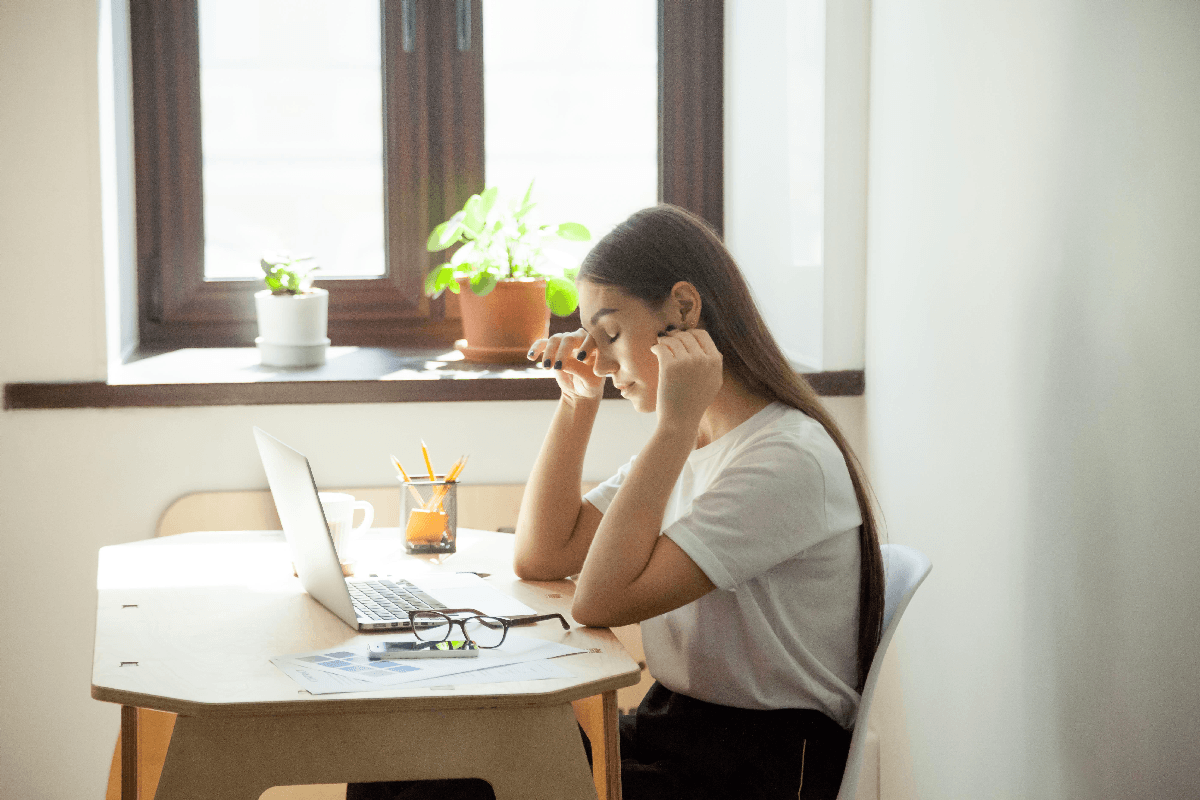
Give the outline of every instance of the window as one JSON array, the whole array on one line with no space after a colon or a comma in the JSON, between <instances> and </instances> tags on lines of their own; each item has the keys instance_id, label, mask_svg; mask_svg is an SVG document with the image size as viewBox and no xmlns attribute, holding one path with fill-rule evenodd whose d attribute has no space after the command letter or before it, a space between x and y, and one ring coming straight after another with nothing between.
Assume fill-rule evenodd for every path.
<instances>
[{"instance_id":1,"label":"window","mask_svg":"<svg viewBox=\"0 0 1200 800\"><path fill-rule=\"evenodd\" d=\"M372 0L243 3L217 0L130 0L136 182L139 340L143 349L250 345L256 332L252 296L261 286L254 272L261 250L323 248L321 285L331 287L329 334L335 345L417 346L450 343L461 334L445 297L431 302L421 294L423 275L433 263L423 247L429 231L485 185L484 0ZM718 0L629 0L657 10L657 198L689 208L722 227L722 3ZM506 177L517 168L497 157L497 171ZM596 52L617 47L601 40Z\"/></svg>"},{"instance_id":2,"label":"window","mask_svg":"<svg viewBox=\"0 0 1200 800\"><path fill-rule=\"evenodd\" d=\"M486 182L520 192L536 178L535 194L544 220L583 222L597 238L633 212L657 202L658 125L656 5L646 0L617 0L570 2L559 0L504 0L484 3L484 68ZM576 263L590 247L590 242L559 242L555 249Z\"/></svg>"}]
</instances>

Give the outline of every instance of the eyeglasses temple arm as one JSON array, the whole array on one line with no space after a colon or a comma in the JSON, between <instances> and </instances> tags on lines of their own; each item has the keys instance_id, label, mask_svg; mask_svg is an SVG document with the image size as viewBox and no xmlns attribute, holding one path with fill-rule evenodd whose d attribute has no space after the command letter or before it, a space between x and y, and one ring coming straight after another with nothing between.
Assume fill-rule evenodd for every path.
<instances>
[{"instance_id":1,"label":"eyeglasses temple arm","mask_svg":"<svg viewBox=\"0 0 1200 800\"><path fill-rule=\"evenodd\" d=\"M564 630L570 630L570 625L562 614L556 613L551 614L511 618L506 618L510 626L517 626L530 625L542 621L554 619L558 619L562 625Z\"/></svg>"}]
</instances>

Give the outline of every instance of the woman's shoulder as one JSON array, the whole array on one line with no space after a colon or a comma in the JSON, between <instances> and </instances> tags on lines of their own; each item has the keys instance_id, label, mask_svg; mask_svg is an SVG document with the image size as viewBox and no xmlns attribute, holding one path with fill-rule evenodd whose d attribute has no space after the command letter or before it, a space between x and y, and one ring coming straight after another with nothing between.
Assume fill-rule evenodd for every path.
<instances>
[{"instance_id":1,"label":"woman's shoulder","mask_svg":"<svg viewBox=\"0 0 1200 800\"><path fill-rule=\"evenodd\" d=\"M815 480L826 486L850 487L849 469L840 448L821 423L796 408L777 402L763 411L770 411L753 431L749 431L731 454L731 463L752 464L769 469L777 479L789 482L810 482Z\"/></svg>"},{"instance_id":2,"label":"woman's shoulder","mask_svg":"<svg viewBox=\"0 0 1200 800\"><path fill-rule=\"evenodd\" d=\"M831 448L840 455L837 445L822 424L799 409L777 401L764 408L758 416L758 425L747 431L741 443L746 449L776 444L799 453L829 452Z\"/></svg>"}]
</instances>

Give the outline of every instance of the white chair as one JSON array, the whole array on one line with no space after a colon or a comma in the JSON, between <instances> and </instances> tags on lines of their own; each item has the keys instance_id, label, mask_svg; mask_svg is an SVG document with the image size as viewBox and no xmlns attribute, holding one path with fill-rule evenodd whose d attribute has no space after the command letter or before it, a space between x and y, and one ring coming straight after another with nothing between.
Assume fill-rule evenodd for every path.
<instances>
[{"instance_id":1,"label":"white chair","mask_svg":"<svg viewBox=\"0 0 1200 800\"><path fill-rule=\"evenodd\" d=\"M869 713L884 656L897 627L901 616L916 590L931 570L931 562L923 553L903 545L886 544L881 546L885 575L885 593L882 636L867 677L857 713L847 761L837 800L855 800L863 761Z\"/></svg>"}]
</instances>

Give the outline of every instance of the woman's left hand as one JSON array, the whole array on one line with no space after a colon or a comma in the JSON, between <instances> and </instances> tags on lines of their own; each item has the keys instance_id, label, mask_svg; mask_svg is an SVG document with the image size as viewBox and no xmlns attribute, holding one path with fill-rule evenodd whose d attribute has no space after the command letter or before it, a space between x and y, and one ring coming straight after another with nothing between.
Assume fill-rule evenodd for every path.
<instances>
[{"instance_id":1,"label":"woman's left hand","mask_svg":"<svg viewBox=\"0 0 1200 800\"><path fill-rule=\"evenodd\" d=\"M722 356L705 330L693 329L688 331L675 330L660 336L656 344L650 348L659 359L659 377L657 393L657 412L659 425L692 429L697 428L703 415L720 390L723 381Z\"/></svg>"}]
</instances>

